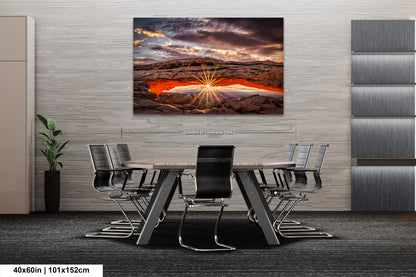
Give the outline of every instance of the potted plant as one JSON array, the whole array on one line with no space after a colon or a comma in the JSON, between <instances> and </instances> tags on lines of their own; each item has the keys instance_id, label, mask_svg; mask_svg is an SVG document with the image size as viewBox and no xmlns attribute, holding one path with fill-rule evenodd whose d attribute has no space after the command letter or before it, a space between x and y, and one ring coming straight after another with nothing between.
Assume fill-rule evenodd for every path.
<instances>
[{"instance_id":1,"label":"potted plant","mask_svg":"<svg viewBox=\"0 0 416 277\"><path fill-rule=\"evenodd\" d=\"M63 165L61 162L58 162L58 158L62 156L63 153L61 152L65 146L69 143L69 140L60 140L59 142L57 138L65 133L61 130L56 130L56 123L54 119L50 118L47 119L41 115L37 115L37 118L41 121L48 131L47 133L41 132L39 133L42 141L46 147L46 149L41 149L41 151L46 158L48 162L49 166L49 170L44 173L45 180L44 184L45 206L46 211L50 212L54 212L59 210L60 197L60 172L58 169L58 165L61 169Z\"/></svg>"}]
</instances>

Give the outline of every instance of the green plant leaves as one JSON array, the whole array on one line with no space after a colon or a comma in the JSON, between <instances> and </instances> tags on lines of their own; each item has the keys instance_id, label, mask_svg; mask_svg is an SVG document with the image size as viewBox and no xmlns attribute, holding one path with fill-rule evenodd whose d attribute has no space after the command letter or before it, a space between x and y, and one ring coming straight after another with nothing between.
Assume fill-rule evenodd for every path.
<instances>
[{"instance_id":1,"label":"green plant leaves","mask_svg":"<svg viewBox=\"0 0 416 277\"><path fill-rule=\"evenodd\" d=\"M47 128L52 131L55 131L56 127L56 123L54 119L50 118L48 119L47 120Z\"/></svg>"},{"instance_id":2,"label":"green plant leaves","mask_svg":"<svg viewBox=\"0 0 416 277\"><path fill-rule=\"evenodd\" d=\"M66 145L67 144L69 143L69 140L65 141L60 141L56 147L58 148L57 153L59 153ZM62 144L62 145L59 144L63 143Z\"/></svg>"},{"instance_id":3,"label":"green plant leaves","mask_svg":"<svg viewBox=\"0 0 416 277\"><path fill-rule=\"evenodd\" d=\"M48 128L47 119L44 117L40 115L36 115L41 122L43 123L46 128Z\"/></svg>"},{"instance_id":4,"label":"green plant leaves","mask_svg":"<svg viewBox=\"0 0 416 277\"><path fill-rule=\"evenodd\" d=\"M61 162L57 162L58 158L64 154L60 153L65 146L69 143L69 140L65 140L57 141L56 137L64 134L63 130L56 130L56 123L54 119L50 118L47 119L41 115L37 115L38 119L42 122L45 128L49 130L49 134L41 132L39 134L43 143L44 143L47 149L45 150L41 149L42 154L45 156L49 164L49 170L55 171L58 165L62 168L63 164Z\"/></svg>"},{"instance_id":5,"label":"green plant leaves","mask_svg":"<svg viewBox=\"0 0 416 277\"><path fill-rule=\"evenodd\" d=\"M57 130L53 132L53 136L63 135L65 133L61 130Z\"/></svg>"},{"instance_id":6,"label":"green plant leaves","mask_svg":"<svg viewBox=\"0 0 416 277\"><path fill-rule=\"evenodd\" d=\"M49 149L45 150L45 155L50 165L50 166L54 166L55 164L55 154L53 150Z\"/></svg>"},{"instance_id":7,"label":"green plant leaves","mask_svg":"<svg viewBox=\"0 0 416 277\"><path fill-rule=\"evenodd\" d=\"M52 146L52 142L53 143L51 139L47 134L43 133L39 133L44 140L45 144L48 146Z\"/></svg>"}]
</instances>

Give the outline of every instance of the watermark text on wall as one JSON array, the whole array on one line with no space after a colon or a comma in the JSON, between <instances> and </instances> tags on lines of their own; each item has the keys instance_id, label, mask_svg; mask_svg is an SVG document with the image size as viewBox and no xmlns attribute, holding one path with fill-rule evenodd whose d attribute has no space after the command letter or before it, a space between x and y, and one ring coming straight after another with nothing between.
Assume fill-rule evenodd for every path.
<instances>
[{"instance_id":1,"label":"watermark text on wall","mask_svg":"<svg viewBox=\"0 0 416 277\"><path fill-rule=\"evenodd\" d=\"M205 130L194 130L190 131L184 131L183 134L186 135L211 135L215 136L228 135L233 135L236 133L233 131L223 131Z\"/></svg>"}]
</instances>

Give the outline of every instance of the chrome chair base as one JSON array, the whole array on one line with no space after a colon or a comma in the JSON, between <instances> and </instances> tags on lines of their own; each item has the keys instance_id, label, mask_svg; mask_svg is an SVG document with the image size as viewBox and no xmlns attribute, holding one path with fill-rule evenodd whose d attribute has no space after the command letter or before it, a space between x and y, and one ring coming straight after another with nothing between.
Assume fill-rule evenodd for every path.
<instances>
[{"instance_id":1,"label":"chrome chair base","mask_svg":"<svg viewBox=\"0 0 416 277\"><path fill-rule=\"evenodd\" d=\"M111 221L110 224L113 225L129 225L130 223L126 220L117 220L115 221ZM139 225L141 222L141 220L132 220L133 225Z\"/></svg>"},{"instance_id":2,"label":"chrome chair base","mask_svg":"<svg viewBox=\"0 0 416 277\"><path fill-rule=\"evenodd\" d=\"M136 208L141 220L145 220L141 211L141 206L139 202L138 204L138 199L136 199L130 195L124 196L126 195L119 195L117 196L110 196L105 200L112 200L119 208L125 218L126 226L113 226L107 227L98 232L87 233L84 237L95 238L128 238L134 235L140 235L137 224L134 224L123 208L120 202L131 202Z\"/></svg>"},{"instance_id":3,"label":"chrome chair base","mask_svg":"<svg viewBox=\"0 0 416 277\"><path fill-rule=\"evenodd\" d=\"M102 231L105 232L129 232L131 231L131 227L127 226L108 226L110 227L103 228ZM139 228L135 226L133 229L135 231L139 230L137 229Z\"/></svg>"},{"instance_id":4,"label":"chrome chair base","mask_svg":"<svg viewBox=\"0 0 416 277\"><path fill-rule=\"evenodd\" d=\"M296 239L303 238L332 238L333 236L326 232L320 232L316 230L316 228L298 225L299 226L282 226L282 222L284 222L290 213L294 208L298 202L308 200L307 198L301 197L291 197L287 199L283 199L283 201L287 201L286 205L285 205L273 224L275 231L279 233L282 237L287 238L292 238Z\"/></svg>"},{"instance_id":5,"label":"chrome chair base","mask_svg":"<svg viewBox=\"0 0 416 277\"><path fill-rule=\"evenodd\" d=\"M247 216L250 222L255 223L259 222L258 221L256 216L253 210L254 209L250 209L247 214ZM302 223L298 221L291 220L287 220L283 222L282 225L290 225L288 226L297 225L301 225Z\"/></svg>"},{"instance_id":6,"label":"chrome chair base","mask_svg":"<svg viewBox=\"0 0 416 277\"><path fill-rule=\"evenodd\" d=\"M140 235L140 233L131 230L119 231L112 230L110 231L103 231L87 233L85 236L85 237L92 238L119 238L121 239L128 238L134 235Z\"/></svg>"},{"instance_id":7,"label":"chrome chair base","mask_svg":"<svg viewBox=\"0 0 416 277\"><path fill-rule=\"evenodd\" d=\"M282 237L287 238L330 238L334 237L330 234L326 232L316 232L318 231L312 232L302 232L284 231L280 230L279 233Z\"/></svg>"},{"instance_id":8,"label":"chrome chair base","mask_svg":"<svg viewBox=\"0 0 416 277\"><path fill-rule=\"evenodd\" d=\"M295 220L291 221L285 221L281 224L284 225L301 225L302 223L298 221L293 221Z\"/></svg>"},{"instance_id":9,"label":"chrome chair base","mask_svg":"<svg viewBox=\"0 0 416 277\"><path fill-rule=\"evenodd\" d=\"M200 252L206 252L227 251L232 251L236 250L236 248L219 242L217 231L218 231L218 227L223 211L225 204L221 204L221 208L216 221L214 232L214 241L216 245L220 247L221 248L199 248L192 246L183 243L182 234L183 227L187 212L190 205L186 204L182 219L180 225L178 235L179 245L187 249Z\"/></svg>"},{"instance_id":10,"label":"chrome chair base","mask_svg":"<svg viewBox=\"0 0 416 277\"><path fill-rule=\"evenodd\" d=\"M115 221L111 221L110 224L113 225L129 225L130 223L126 220L117 220ZM167 215L166 211L163 210L159 219L159 223L161 223L165 221ZM139 224L143 221L141 220L132 220L133 225L141 225Z\"/></svg>"},{"instance_id":11,"label":"chrome chair base","mask_svg":"<svg viewBox=\"0 0 416 277\"><path fill-rule=\"evenodd\" d=\"M279 227L280 230L285 230L283 231L291 230L299 232L308 231L313 231L317 230L315 228L301 225L296 225L292 226L288 225L284 225Z\"/></svg>"}]
</instances>

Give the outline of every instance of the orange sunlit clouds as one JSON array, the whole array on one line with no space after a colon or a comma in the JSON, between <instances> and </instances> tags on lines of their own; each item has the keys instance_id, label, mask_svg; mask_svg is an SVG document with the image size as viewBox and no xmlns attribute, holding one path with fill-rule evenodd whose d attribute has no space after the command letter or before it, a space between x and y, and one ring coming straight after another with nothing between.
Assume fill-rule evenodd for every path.
<instances>
[{"instance_id":1,"label":"orange sunlit clouds","mask_svg":"<svg viewBox=\"0 0 416 277\"><path fill-rule=\"evenodd\" d=\"M141 46L140 44L145 41L147 40L145 39L141 39L143 40L134 40L133 42L134 46L138 47L142 47Z\"/></svg>"},{"instance_id":2,"label":"orange sunlit clouds","mask_svg":"<svg viewBox=\"0 0 416 277\"><path fill-rule=\"evenodd\" d=\"M147 30L143 30L143 34L145 34L149 36L150 37L165 37L165 34L164 34L159 31L153 31Z\"/></svg>"},{"instance_id":3,"label":"orange sunlit clouds","mask_svg":"<svg viewBox=\"0 0 416 277\"><path fill-rule=\"evenodd\" d=\"M159 31L155 30L145 30L142 28L135 28L134 31L135 33L140 34L144 34L150 37L166 37L166 35Z\"/></svg>"}]
</instances>

